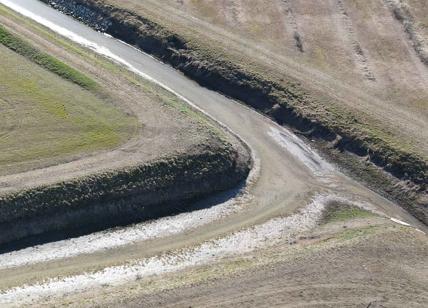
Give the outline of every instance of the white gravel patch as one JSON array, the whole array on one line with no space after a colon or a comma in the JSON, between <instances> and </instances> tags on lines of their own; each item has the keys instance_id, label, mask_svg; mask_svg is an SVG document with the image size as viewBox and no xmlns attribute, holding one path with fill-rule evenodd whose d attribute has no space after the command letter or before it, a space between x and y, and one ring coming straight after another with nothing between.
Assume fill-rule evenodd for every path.
<instances>
[{"instance_id":1,"label":"white gravel patch","mask_svg":"<svg viewBox=\"0 0 428 308\"><path fill-rule=\"evenodd\" d=\"M299 138L294 134L290 132L286 129L279 129L272 126L267 134L276 141L280 145L299 160L316 175L320 176L331 172L335 170L334 166L326 161L315 151L308 146L304 141Z\"/></svg>"},{"instance_id":2,"label":"white gravel patch","mask_svg":"<svg viewBox=\"0 0 428 308\"><path fill-rule=\"evenodd\" d=\"M288 217L274 218L263 224L239 231L226 237L206 242L194 248L172 252L158 256L135 261L129 264L106 268L100 271L62 278L56 278L31 285L25 285L1 292L0 297L0 304L5 305L18 306L31 303L49 297L62 296L100 287L121 285L144 277L182 270L189 267L208 264L219 260L223 258L250 252L262 247L275 244L286 239L291 240L300 233L311 230L318 224L326 205L334 201L343 202L367 209L372 210L370 205L348 200L339 196L319 195L313 199L311 203L295 214Z\"/></svg>"},{"instance_id":3,"label":"white gravel patch","mask_svg":"<svg viewBox=\"0 0 428 308\"><path fill-rule=\"evenodd\" d=\"M127 227L98 232L88 235L79 237L45 244L27 248L0 255L0 269L9 268L50 261L103 251L152 239L165 237L180 233L187 230L196 228L231 214L233 212L237 211L237 207L232 205L231 202L227 202L209 209L182 214L175 216L162 218L152 222L138 224Z\"/></svg>"},{"instance_id":4,"label":"white gravel patch","mask_svg":"<svg viewBox=\"0 0 428 308\"><path fill-rule=\"evenodd\" d=\"M396 223L401 225L410 227L411 226L410 224L400 220L392 217L391 219L390 217L390 220Z\"/></svg>"}]
</instances>

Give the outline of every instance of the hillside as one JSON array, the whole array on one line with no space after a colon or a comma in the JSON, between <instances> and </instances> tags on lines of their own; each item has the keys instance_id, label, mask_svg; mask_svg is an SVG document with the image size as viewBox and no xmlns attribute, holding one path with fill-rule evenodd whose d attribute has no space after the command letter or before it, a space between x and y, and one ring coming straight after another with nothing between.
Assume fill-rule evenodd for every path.
<instances>
[{"instance_id":1,"label":"hillside","mask_svg":"<svg viewBox=\"0 0 428 308\"><path fill-rule=\"evenodd\" d=\"M428 65L423 59L428 47L427 24L428 9L423 0L404 1L394 0L374 0L294 1L290 0L272 1L244 1L240 0L214 1L127 0L123 1L108 0L104 2L120 6L150 17L161 23L174 28L177 33L185 33L197 39L208 39L210 45L220 47L222 51L232 55L242 66L246 60L260 64L283 77L295 79L308 89L319 92L322 96L317 102L328 107L332 104L353 114L357 120L404 147L408 147L426 158L428 154L427 122L428 116Z\"/></svg>"}]
</instances>

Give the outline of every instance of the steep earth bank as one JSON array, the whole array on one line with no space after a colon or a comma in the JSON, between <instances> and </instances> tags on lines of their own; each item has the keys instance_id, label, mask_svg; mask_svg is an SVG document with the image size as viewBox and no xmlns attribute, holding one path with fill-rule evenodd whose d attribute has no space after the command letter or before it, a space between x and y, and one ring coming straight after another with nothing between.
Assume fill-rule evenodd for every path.
<instances>
[{"instance_id":1,"label":"steep earth bank","mask_svg":"<svg viewBox=\"0 0 428 308\"><path fill-rule=\"evenodd\" d=\"M358 173L369 182L388 192L389 196L395 198L407 209L423 222L428 223L428 209L426 191L428 164L424 158L384 140L375 134L371 134L370 129L358 130L348 124L348 120L353 119L352 114L336 114L329 110L320 109L315 98L310 95L297 83L289 81L279 81L249 68L223 59L221 54L210 52L210 47L200 42L194 42L151 20L128 10L113 6L101 0L88 0L60 1L41 0L77 18L96 29L107 33L128 43L132 44L172 65L203 85L244 102L271 117L281 124L290 126L306 137L320 141L326 151L336 157L338 152L353 153L352 158L361 157L356 164L344 163L346 167ZM371 162L371 166L360 162L363 160ZM387 172L380 173L379 168Z\"/></svg>"},{"instance_id":2,"label":"steep earth bank","mask_svg":"<svg viewBox=\"0 0 428 308\"><path fill-rule=\"evenodd\" d=\"M187 202L220 191L232 188L245 178L249 171L250 159L246 154L241 154L228 143L208 146L197 153L157 160L136 166L86 177L49 186L39 187L0 196L0 245L31 236L56 232L66 233L73 232L84 233L105 228L173 214L185 208Z\"/></svg>"}]
</instances>

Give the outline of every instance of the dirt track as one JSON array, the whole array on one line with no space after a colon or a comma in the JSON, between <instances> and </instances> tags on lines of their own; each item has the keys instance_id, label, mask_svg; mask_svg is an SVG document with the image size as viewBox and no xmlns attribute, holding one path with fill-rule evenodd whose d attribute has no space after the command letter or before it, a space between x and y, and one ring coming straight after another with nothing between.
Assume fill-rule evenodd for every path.
<instances>
[{"instance_id":1,"label":"dirt track","mask_svg":"<svg viewBox=\"0 0 428 308\"><path fill-rule=\"evenodd\" d=\"M73 30L110 49L126 59L132 65L191 101L215 118L227 125L250 144L261 164L260 174L250 191L252 198L245 201L244 207L225 217L185 231L160 238L134 242L126 245L63 259L54 259L48 262L31 263L31 254L37 254L37 249L28 255L30 261L28 265L0 270L1 277L0 288L4 290L25 284L36 284L47 278L51 278L77 275L83 272L95 272L114 265L126 265L132 260L138 260L185 248L193 247L215 238L221 238L242 229L262 224L273 217L289 215L308 203L311 198L318 193L340 195L355 201L364 201L386 214L414 224L418 224L414 219L395 205L351 180L327 164L303 142L268 119L245 107L224 97L200 87L172 69L140 53L134 49L96 33L92 30L67 19L67 28ZM426 250L416 250L417 257L422 263L421 267L425 268L423 262L426 258ZM272 272L264 271L262 275L255 271L254 277L270 277L275 281L281 276L272 277ZM342 268L347 268L348 254L338 254L339 259L343 260ZM278 273L285 273L300 267L298 261L294 268L280 267ZM127 297L127 289L126 284L120 291L121 296ZM94 295L104 286L100 285L91 289ZM423 278L423 273L414 275L410 280ZM224 289L219 286L213 288L221 294ZM255 279L254 286L258 286L261 280ZM426 236L420 235L422 243L426 241ZM350 274L359 276L351 267ZM369 256L379 257L369 251ZM29 1L20 1L28 6ZM67 241L62 244L67 250ZM79 302L81 306L91 304ZM15 299L20 299L17 291ZM336 272L331 268L331 275ZM281 301L286 301L287 295ZM362 287L357 288L363 292Z\"/></svg>"}]
</instances>

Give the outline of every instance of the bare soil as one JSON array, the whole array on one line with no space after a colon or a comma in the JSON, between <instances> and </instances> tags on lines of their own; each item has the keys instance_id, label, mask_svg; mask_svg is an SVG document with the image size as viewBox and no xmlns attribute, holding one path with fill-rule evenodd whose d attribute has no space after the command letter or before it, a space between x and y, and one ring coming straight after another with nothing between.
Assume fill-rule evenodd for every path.
<instances>
[{"instance_id":1,"label":"bare soil","mask_svg":"<svg viewBox=\"0 0 428 308\"><path fill-rule=\"evenodd\" d=\"M318 254L310 254L295 259L277 263L267 267L243 272L232 278L218 279L191 287L175 289L141 298L126 306L131 307L269 307L276 306L301 307L424 307L428 299L427 279L422 277L427 275L426 262L423 258L428 252L426 243L417 249L410 248L406 242L410 237L399 233L375 237L366 242L360 241L349 246L326 250Z\"/></svg>"},{"instance_id":2,"label":"bare soil","mask_svg":"<svg viewBox=\"0 0 428 308\"><path fill-rule=\"evenodd\" d=\"M278 263L268 267L241 273L238 277L219 279L207 283L186 288L176 289L141 298L128 307L185 307L265 307L280 306L295 307L300 306L337 307L424 307L428 298L427 280L421 278L426 269L426 263L421 257L421 251L426 257L427 253L426 243L418 253L406 245L406 236L390 234L383 239L379 237L366 242L360 242L349 247L328 250L324 252Z\"/></svg>"},{"instance_id":3,"label":"bare soil","mask_svg":"<svg viewBox=\"0 0 428 308\"><path fill-rule=\"evenodd\" d=\"M289 242L246 256L230 259L220 263L183 272L144 279L120 288L107 288L101 292L88 292L82 295L65 297L61 303L73 306L136 307L270 307L274 306L297 307L424 307L428 299L428 245L427 236L418 231L392 225L379 218L368 218L329 223L308 234L301 235L296 242Z\"/></svg>"},{"instance_id":4,"label":"bare soil","mask_svg":"<svg viewBox=\"0 0 428 308\"><path fill-rule=\"evenodd\" d=\"M218 46L239 61L261 64L286 78L290 76L297 79L306 87L326 96L324 103L337 105L353 112L356 118L368 123L373 130L379 129L393 136L405 146L409 146L426 157L428 150L427 136L428 84L428 68L420 59L406 30L384 0L369 1L357 0L305 1L280 0L270 1L250 1L236 0L220 1L126 0L120 1L106 0L111 3L150 17L180 33L185 33L198 40L208 40L212 46ZM426 41L426 7L421 0L400 1L409 7L419 36Z\"/></svg>"}]
</instances>

